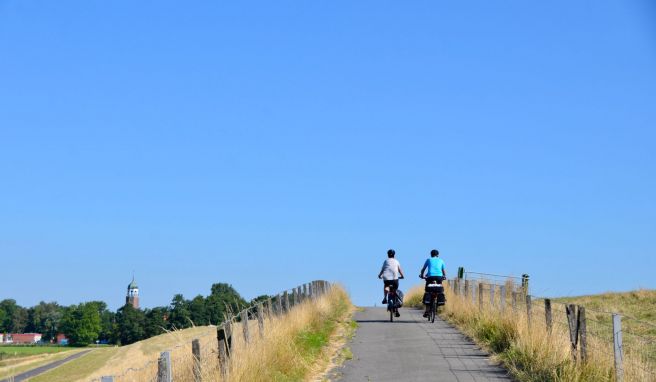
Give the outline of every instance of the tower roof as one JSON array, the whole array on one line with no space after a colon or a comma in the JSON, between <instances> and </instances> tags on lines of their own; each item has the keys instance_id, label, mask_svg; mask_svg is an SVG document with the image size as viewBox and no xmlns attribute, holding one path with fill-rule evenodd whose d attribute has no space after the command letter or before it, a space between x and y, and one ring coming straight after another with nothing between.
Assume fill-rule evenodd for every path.
<instances>
[{"instance_id":1,"label":"tower roof","mask_svg":"<svg viewBox=\"0 0 656 382\"><path fill-rule=\"evenodd\" d=\"M128 289L138 289L138 286L133 276L131 283L128 285Z\"/></svg>"}]
</instances>

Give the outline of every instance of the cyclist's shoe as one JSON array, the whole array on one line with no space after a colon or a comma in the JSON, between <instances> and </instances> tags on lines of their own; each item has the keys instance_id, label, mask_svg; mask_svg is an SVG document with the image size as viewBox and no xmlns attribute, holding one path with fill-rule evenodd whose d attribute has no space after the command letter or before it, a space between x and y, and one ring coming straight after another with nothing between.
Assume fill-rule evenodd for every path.
<instances>
[{"instance_id":1,"label":"cyclist's shoe","mask_svg":"<svg viewBox=\"0 0 656 382\"><path fill-rule=\"evenodd\" d=\"M387 304L387 298L386 297L382 300L382 304Z\"/></svg>"},{"instance_id":2,"label":"cyclist's shoe","mask_svg":"<svg viewBox=\"0 0 656 382\"><path fill-rule=\"evenodd\" d=\"M396 318L400 317L400 313L398 311L396 312L395 313L395 317L398 317Z\"/></svg>"},{"instance_id":3,"label":"cyclist's shoe","mask_svg":"<svg viewBox=\"0 0 656 382\"><path fill-rule=\"evenodd\" d=\"M428 312L424 312L423 317L426 318L428 317L429 313Z\"/></svg>"}]
</instances>

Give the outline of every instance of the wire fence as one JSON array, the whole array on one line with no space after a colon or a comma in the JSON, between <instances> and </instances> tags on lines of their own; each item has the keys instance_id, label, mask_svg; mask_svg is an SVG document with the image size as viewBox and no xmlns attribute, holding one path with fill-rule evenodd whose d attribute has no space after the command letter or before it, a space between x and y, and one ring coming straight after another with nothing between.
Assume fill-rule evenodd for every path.
<instances>
[{"instance_id":1,"label":"wire fence","mask_svg":"<svg viewBox=\"0 0 656 382\"><path fill-rule=\"evenodd\" d=\"M232 361L239 356L239 349L255 342L263 335L265 326L270 325L275 317L282 316L301 303L314 300L329 292L332 286L328 281L317 280L280 293L264 301L237 312L229 314L221 325L207 329L197 334L193 340L181 340L156 356L152 356L137 367L130 367L115 373L90 380L90 382L153 382L189 381L197 382L206 380L225 381Z\"/></svg>"},{"instance_id":2,"label":"wire fence","mask_svg":"<svg viewBox=\"0 0 656 382\"><path fill-rule=\"evenodd\" d=\"M576 365L583 365L592 362L599 367L608 369L609 379L615 381L656 381L656 324L618 313L591 309L584 306L554 301L549 298L531 295L529 290L528 275L520 277L498 275L476 272L462 272L459 277L451 280L447 284L455 298L461 299L490 314L509 315L522 321L530 331L545 333L551 342L550 346L561 346L568 349Z\"/></svg>"}]
</instances>

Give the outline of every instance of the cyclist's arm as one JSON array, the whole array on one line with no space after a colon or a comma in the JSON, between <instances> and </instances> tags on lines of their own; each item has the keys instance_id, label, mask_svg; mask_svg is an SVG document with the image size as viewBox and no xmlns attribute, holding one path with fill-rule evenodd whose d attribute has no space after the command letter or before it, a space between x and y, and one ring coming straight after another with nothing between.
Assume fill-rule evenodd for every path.
<instances>
[{"instance_id":1,"label":"cyclist's arm","mask_svg":"<svg viewBox=\"0 0 656 382\"><path fill-rule=\"evenodd\" d=\"M427 263L425 263L420 272L420 278L423 278L424 274L425 271L427 267Z\"/></svg>"},{"instance_id":2,"label":"cyclist's arm","mask_svg":"<svg viewBox=\"0 0 656 382\"><path fill-rule=\"evenodd\" d=\"M384 272L385 268L385 263L383 263L383 265L378 276L378 278L381 278Z\"/></svg>"},{"instance_id":3,"label":"cyclist's arm","mask_svg":"<svg viewBox=\"0 0 656 382\"><path fill-rule=\"evenodd\" d=\"M400 265L399 265L398 269L399 275L400 273L401 278L404 278L404 275Z\"/></svg>"},{"instance_id":4,"label":"cyclist's arm","mask_svg":"<svg viewBox=\"0 0 656 382\"><path fill-rule=\"evenodd\" d=\"M443 278L447 279L446 278L447 276L446 271L444 265L442 265L442 268Z\"/></svg>"}]
</instances>

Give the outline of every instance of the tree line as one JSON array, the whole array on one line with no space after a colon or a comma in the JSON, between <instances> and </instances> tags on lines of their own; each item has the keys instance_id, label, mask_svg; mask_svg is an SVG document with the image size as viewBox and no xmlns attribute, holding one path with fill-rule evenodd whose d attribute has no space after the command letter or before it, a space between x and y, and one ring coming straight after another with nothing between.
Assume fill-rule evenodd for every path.
<instances>
[{"instance_id":1,"label":"tree line","mask_svg":"<svg viewBox=\"0 0 656 382\"><path fill-rule=\"evenodd\" d=\"M109 310L106 303L101 301L91 301L69 306L62 306L55 302L41 302L35 306L27 308L19 306L13 298L0 301L0 333L41 333L43 342L53 341L60 332L68 338L70 344L76 346L84 346L98 341L102 343L125 345L155 336L171 330L221 323L229 312L237 312L247 306L268 298L268 296L261 296L248 303L231 285L224 283L212 284L210 295L206 296L199 295L190 300L184 298L182 294L173 295L170 305L144 309L135 309L132 305L126 304L115 312Z\"/></svg>"}]
</instances>

